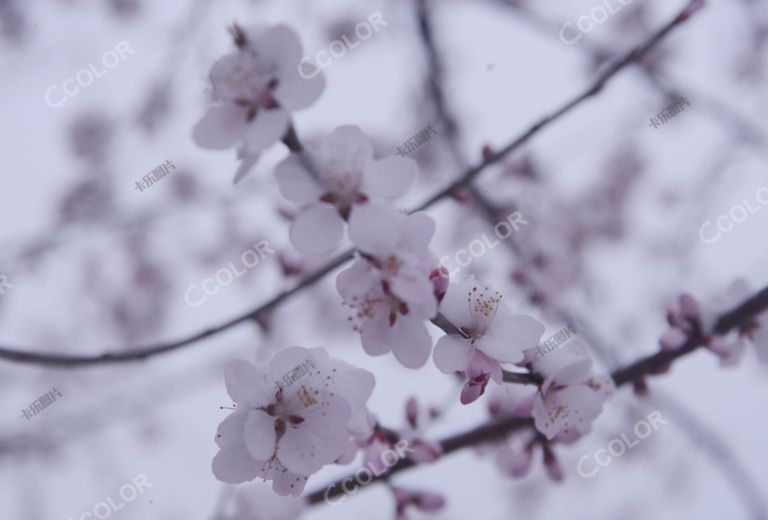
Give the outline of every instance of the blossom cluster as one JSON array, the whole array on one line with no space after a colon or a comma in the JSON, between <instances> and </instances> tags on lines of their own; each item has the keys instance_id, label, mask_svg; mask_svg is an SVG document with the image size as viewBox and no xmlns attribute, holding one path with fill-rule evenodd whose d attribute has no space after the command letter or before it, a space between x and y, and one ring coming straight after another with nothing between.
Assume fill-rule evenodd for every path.
<instances>
[{"instance_id":1,"label":"blossom cluster","mask_svg":"<svg viewBox=\"0 0 768 520\"><path fill-rule=\"evenodd\" d=\"M491 400L493 412L532 417L536 429L545 439L545 463L556 468L548 441L571 442L587 432L615 387L609 375L596 376L584 345L574 340L547 356L535 355L546 326L533 316L515 312L500 292L473 278L452 281L431 248L437 223L425 213L405 213L391 205L412 187L419 170L414 160L400 156L375 157L373 144L358 126L342 125L307 148L299 143L289 114L309 106L319 97L325 85L321 74L301 78L296 72L302 48L293 30L280 26L249 30L233 27L236 50L216 61L211 71L212 94L215 102L192 133L198 145L218 150L236 145L241 162L234 181L243 179L262 151L282 140L290 153L276 165L274 173L281 195L298 207L290 228L290 240L296 249L310 255L328 254L348 239L355 247L355 259L336 277L336 288L365 352L373 357L391 353L406 369L420 369L431 359L442 373L460 375L464 383L459 402L467 405L482 397L490 381L503 386L507 369L536 383L530 391L506 384L504 398ZM415 403L408 402L410 428L394 436L380 428L366 406L375 384L372 374L331 358L323 348L291 347L278 352L268 363L256 365L238 359L225 370L226 386L236 408L220 425L215 439L220 449L212 462L215 477L227 483L240 483L258 478L271 481L276 494L298 497L310 476L328 464L351 462L361 448L366 462L375 461L398 440L407 442L410 460L430 463L442 454L442 446L417 436ZM396 490L398 512L410 507L436 511L443 501L430 493ZM431 322L445 332L434 345L427 322ZM524 454L539 436L529 430ZM527 460L517 452L508 452L505 459Z\"/></svg>"},{"instance_id":2,"label":"blossom cluster","mask_svg":"<svg viewBox=\"0 0 768 520\"><path fill-rule=\"evenodd\" d=\"M356 452L354 437L370 434L373 425L366 404L374 388L374 377L370 373L329 357L324 348L291 347L279 351L268 364L255 365L242 360L233 360L226 369L225 376L227 390L237 409L221 423L216 434L216 440L219 450L213 461L213 472L218 479L227 483L240 483L258 478L272 481L273 490L280 495L298 496L303 490L308 477L326 465L350 460ZM284 376L297 366L311 366L307 374L286 384Z\"/></svg>"}]
</instances>

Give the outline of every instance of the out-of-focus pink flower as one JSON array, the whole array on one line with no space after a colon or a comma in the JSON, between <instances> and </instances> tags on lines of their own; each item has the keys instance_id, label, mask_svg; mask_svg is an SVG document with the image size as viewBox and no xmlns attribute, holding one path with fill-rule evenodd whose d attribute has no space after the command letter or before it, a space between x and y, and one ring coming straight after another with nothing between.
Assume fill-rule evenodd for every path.
<instances>
[{"instance_id":1,"label":"out-of-focus pink flower","mask_svg":"<svg viewBox=\"0 0 768 520\"><path fill-rule=\"evenodd\" d=\"M220 58L212 67L210 75L213 97L219 103L211 107L193 129L193 138L200 147L211 149L225 149L239 145L238 156L242 162L234 181L239 182L256 161L260 152L274 144L283 137L290 125L290 112L307 108L318 99L324 88L325 82L322 74L317 74L310 79L299 76L298 65L302 55L301 44L295 32L285 24L245 31L235 27L237 50Z\"/></svg>"},{"instance_id":2,"label":"out-of-focus pink flower","mask_svg":"<svg viewBox=\"0 0 768 520\"><path fill-rule=\"evenodd\" d=\"M592 421L601 413L603 403L615 392L615 386L609 375L592 376L592 361L581 342L576 340L569 343L555 351L534 361L533 366L534 371L543 376L545 380L535 398L532 413L536 428L550 440L556 437L563 442L571 442L590 431Z\"/></svg>"},{"instance_id":3,"label":"out-of-focus pink flower","mask_svg":"<svg viewBox=\"0 0 768 520\"><path fill-rule=\"evenodd\" d=\"M296 248L307 253L318 254L330 252L338 246L344 234L344 222L349 220L350 235L355 244L364 249L366 245L377 244L377 230L370 228L378 222L370 220L379 214L374 211L365 212L374 202L378 203L399 197L405 193L414 181L417 173L416 163L412 159L394 156L373 160L373 145L357 126L339 126L315 148L299 153L292 154L276 166L275 176L284 197L303 208L292 224L290 234L291 240Z\"/></svg>"},{"instance_id":4,"label":"out-of-focus pink flower","mask_svg":"<svg viewBox=\"0 0 768 520\"><path fill-rule=\"evenodd\" d=\"M291 347L278 352L268 365L254 365L241 360L232 361L225 372L227 390L238 408L219 425L216 441L220 449L213 461L213 472L220 481L239 484L259 477L273 481L273 491L283 496L300 494L308 477L326 465L341 459L349 448L351 434L362 435L370 428L366 403L374 387L373 374L330 358L323 348L308 349L300 347Z\"/></svg>"}]
</instances>

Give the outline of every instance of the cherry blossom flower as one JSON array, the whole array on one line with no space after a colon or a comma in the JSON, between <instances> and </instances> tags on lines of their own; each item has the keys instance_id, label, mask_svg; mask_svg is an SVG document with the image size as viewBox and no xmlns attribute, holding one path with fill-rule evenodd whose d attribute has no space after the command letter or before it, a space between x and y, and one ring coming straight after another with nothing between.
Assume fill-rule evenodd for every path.
<instances>
[{"instance_id":1,"label":"cherry blossom flower","mask_svg":"<svg viewBox=\"0 0 768 520\"><path fill-rule=\"evenodd\" d=\"M539 357L533 362L533 370L545 378L534 400L532 413L536 428L550 440L556 437L563 442L572 442L590 431L592 421L602 412L602 404L615 392L615 385L609 375L592 376L592 361L581 342L576 339L545 356Z\"/></svg>"},{"instance_id":2,"label":"cherry blossom flower","mask_svg":"<svg viewBox=\"0 0 768 520\"><path fill-rule=\"evenodd\" d=\"M348 451L351 442L350 435L361 435L371 430L370 420L365 404L372 393L374 382L373 374L330 358L323 348L291 347L278 352L268 364L256 365L240 360L232 361L225 372L227 391L236 404L236 410L219 425L216 441L220 449L213 461L213 472L218 479L227 483L241 483L258 477L273 481L273 491L283 496L300 494L308 477L326 465L340 460Z\"/></svg>"},{"instance_id":3,"label":"cherry blossom flower","mask_svg":"<svg viewBox=\"0 0 768 520\"><path fill-rule=\"evenodd\" d=\"M284 197L303 208L292 224L290 232L290 238L295 247L304 253L319 254L330 252L338 246L344 235L344 221L349 220L351 226L375 235L376 229L368 229L373 223L367 219L354 223L361 215L360 209L371 206L374 201L379 203L399 197L406 192L416 177L418 167L412 159L392 156L377 160L373 160L373 145L357 126L339 126L317 146L304 152L291 154L276 167L275 176Z\"/></svg>"},{"instance_id":4,"label":"cherry blossom flower","mask_svg":"<svg viewBox=\"0 0 768 520\"><path fill-rule=\"evenodd\" d=\"M381 208L367 207L357 210L361 215L359 219L350 224L350 232L361 244L361 257L337 277L337 289L345 305L354 310L350 320L361 334L362 347L369 355L376 356L393 352L398 361L408 368L419 368L425 364L431 352L432 340L424 323L437 314L437 292L440 285L440 277L433 276L438 259L427 249L435 230L434 220L423 214L405 215ZM370 234L366 235L362 229L367 226Z\"/></svg>"},{"instance_id":5,"label":"cherry blossom flower","mask_svg":"<svg viewBox=\"0 0 768 520\"><path fill-rule=\"evenodd\" d=\"M199 146L209 149L226 149L239 144L237 153L241 163L234 181L239 182L257 161L259 153L274 144L283 137L290 125L290 112L307 108L318 99L324 88L325 82L321 73L309 79L300 77L297 69L302 53L301 44L295 32L285 24L244 31L235 25L234 34L238 49L222 57L213 65L210 75L213 97L217 102L193 128L193 138Z\"/></svg>"},{"instance_id":6,"label":"cherry blossom flower","mask_svg":"<svg viewBox=\"0 0 768 520\"><path fill-rule=\"evenodd\" d=\"M459 330L462 334L449 334L439 339L435 347L433 358L438 369L445 373L464 371L468 380L461 394L461 402L466 405L482 395L490 378L500 385L503 379L501 363L516 363L524 360L523 350L537 347L545 328L543 324L531 316L513 313L509 307L502 302L502 294L478 283L475 279L468 279L459 283L451 284L441 305L440 310L444 317Z\"/></svg>"}]
</instances>

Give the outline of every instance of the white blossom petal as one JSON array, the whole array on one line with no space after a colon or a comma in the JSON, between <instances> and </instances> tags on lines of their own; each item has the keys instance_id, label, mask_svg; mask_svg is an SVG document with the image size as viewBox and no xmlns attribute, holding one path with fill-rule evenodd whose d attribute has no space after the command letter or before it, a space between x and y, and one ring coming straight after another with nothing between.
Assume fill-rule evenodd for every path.
<instances>
[{"instance_id":1,"label":"white blossom petal","mask_svg":"<svg viewBox=\"0 0 768 520\"><path fill-rule=\"evenodd\" d=\"M386 207L369 202L369 203L354 206L349 219L349 237L360 250L370 254L387 254L395 251L400 235L403 216Z\"/></svg>"},{"instance_id":2,"label":"white blossom petal","mask_svg":"<svg viewBox=\"0 0 768 520\"><path fill-rule=\"evenodd\" d=\"M325 88L326 82L324 74L315 67L306 63L300 66L305 77L299 74L298 67L294 67L282 76L274 92L274 97L278 100L281 105L292 111L300 110L311 106L320 96Z\"/></svg>"},{"instance_id":3,"label":"white blossom petal","mask_svg":"<svg viewBox=\"0 0 768 520\"><path fill-rule=\"evenodd\" d=\"M433 355L433 360L437 368L444 373L448 374L466 370L471 360L474 353L474 349L468 340L456 334L442 336L436 343Z\"/></svg>"},{"instance_id":4,"label":"white blossom petal","mask_svg":"<svg viewBox=\"0 0 768 520\"><path fill-rule=\"evenodd\" d=\"M377 306L373 311L373 315L362 323L361 342L364 349L367 354L373 356L383 355L391 351L392 339L392 328L389 323L389 314L384 306Z\"/></svg>"},{"instance_id":5,"label":"white blossom petal","mask_svg":"<svg viewBox=\"0 0 768 520\"><path fill-rule=\"evenodd\" d=\"M342 271L338 276L336 282L337 291L345 302L355 302L363 299L364 295L371 289L372 282L375 276L374 269L368 261L358 259L354 261L350 267Z\"/></svg>"},{"instance_id":6,"label":"white blossom petal","mask_svg":"<svg viewBox=\"0 0 768 520\"><path fill-rule=\"evenodd\" d=\"M323 254L334 250L342 240L344 228L343 221L336 210L332 207L324 204L319 204L308 207L298 215L291 225L290 234L290 239L295 248L308 254Z\"/></svg>"},{"instance_id":7,"label":"white blossom petal","mask_svg":"<svg viewBox=\"0 0 768 520\"><path fill-rule=\"evenodd\" d=\"M250 123L246 125L243 136L243 145L250 153L257 153L271 146L280 140L287 131L289 124L289 117L288 112L280 108L265 110L259 110L255 117Z\"/></svg>"},{"instance_id":8,"label":"white blossom petal","mask_svg":"<svg viewBox=\"0 0 768 520\"><path fill-rule=\"evenodd\" d=\"M349 436L346 430L346 425L350 416L350 406L341 396L324 396L322 406L317 406L309 410L301 416L304 421L297 426L289 425L284 435L278 444L277 456L280 461L288 470L296 473L309 475L321 469L325 465L333 462L344 454L346 450Z\"/></svg>"},{"instance_id":9,"label":"white blossom petal","mask_svg":"<svg viewBox=\"0 0 768 520\"><path fill-rule=\"evenodd\" d=\"M247 411L237 411L227 416L220 424L217 430L215 441L219 447L236 442L241 442L245 427L245 423L248 414Z\"/></svg>"},{"instance_id":10,"label":"white blossom petal","mask_svg":"<svg viewBox=\"0 0 768 520\"><path fill-rule=\"evenodd\" d=\"M425 365L429 358L432 347L432 340L423 321L406 316L399 316L392 328L392 350L397 360L407 368L417 369Z\"/></svg>"},{"instance_id":11,"label":"white blossom petal","mask_svg":"<svg viewBox=\"0 0 768 520\"><path fill-rule=\"evenodd\" d=\"M269 387L266 381L266 373L263 368L257 367L243 360L232 360L225 370L225 382L227 390L231 398L239 405L241 409L247 409L261 407L269 404L274 394L273 389Z\"/></svg>"},{"instance_id":12,"label":"white blossom petal","mask_svg":"<svg viewBox=\"0 0 768 520\"><path fill-rule=\"evenodd\" d=\"M356 125L343 125L336 128L322 143L317 155L318 160L326 171L345 172L353 171L362 173L367 164L373 159L373 147L369 139Z\"/></svg>"},{"instance_id":13,"label":"white blossom petal","mask_svg":"<svg viewBox=\"0 0 768 520\"><path fill-rule=\"evenodd\" d=\"M251 456L257 460L265 460L269 458L273 455L275 448L275 419L262 410L252 410L247 413L247 418L244 424L244 436L245 444Z\"/></svg>"},{"instance_id":14,"label":"white blossom petal","mask_svg":"<svg viewBox=\"0 0 768 520\"><path fill-rule=\"evenodd\" d=\"M409 251L418 252L428 251L429 245L435 233L436 225L433 218L422 212L417 212L407 216L402 228L399 244L401 247Z\"/></svg>"},{"instance_id":15,"label":"white blossom petal","mask_svg":"<svg viewBox=\"0 0 768 520\"><path fill-rule=\"evenodd\" d=\"M318 201L323 193L323 189L311 176L302 163L302 157L298 154L292 153L278 164L275 168L274 174L281 193L288 200L298 205L304 205L309 203Z\"/></svg>"},{"instance_id":16,"label":"white blossom petal","mask_svg":"<svg viewBox=\"0 0 768 520\"><path fill-rule=\"evenodd\" d=\"M418 168L416 163L413 159L395 156L391 156L383 159L371 162L364 171L363 184L365 193L373 197L390 198L396 198L405 194L413 183L416 177Z\"/></svg>"},{"instance_id":17,"label":"white blossom petal","mask_svg":"<svg viewBox=\"0 0 768 520\"><path fill-rule=\"evenodd\" d=\"M430 317L431 319L437 311L437 303L434 293L433 286L426 273L414 268L402 267L395 276L390 279L390 287L392 291L398 298L407 303L418 305L430 305L434 307L434 311Z\"/></svg>"},{"instance_id":18,"label":"white blossom petal","mask_svg":"<svg viewBox=\"0 0 768 520\"><path fill-rule=\"evenodd\" d=\"M233 442L223 446L215 456L212 463L212 470L217 479L224 483L236 484L252 480L260 474L263 462L255 460L251 457L249 452L244 442Z\"/></svg>"},{"instance_id":19,"label":"white blossom petal","mask_svg":"<svg viewBox=\"0 0 768 520\"><path fill-rule=\"evenodd\" d=\"M292 28L284 24L278 24L266 28L258 33L255 37L251 45L258 53L261 58L276 68L277 75L280 76L295 70L301 58L302 52L302 48L301 43L297 34Z\"/></svg>"},{"instance_id":20,"label":"white blossom petal","mask_svg":"<svg viewBox=\"0 0 768 520\"><path fill-rule=\"evenodd\" d=\"M246 125L246 113L243 108L230 104L211 106L205 115L195 126L192 133L193 139L198 146L208 149L225 149L235 145L242 139Z\"/></svg>"}]
</instances>

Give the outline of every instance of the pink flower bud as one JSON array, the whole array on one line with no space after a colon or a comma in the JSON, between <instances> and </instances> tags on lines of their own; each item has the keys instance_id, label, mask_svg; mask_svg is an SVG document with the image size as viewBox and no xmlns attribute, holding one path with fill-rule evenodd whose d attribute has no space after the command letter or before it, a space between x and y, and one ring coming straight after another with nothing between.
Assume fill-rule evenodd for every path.
<instances>
[{"instance_id":1,"label":"pink flower bud","mask_svg":"<svg viewBox=\"0 0 768 520\"><path fill-rule=\"evenodd\" d=\"M410 397L406 403L406 419L408 423L412 429L416 429L418 424L418 414L419 410L418 403L415 397Z\"/></svg>"},{"instance_id":2,"label":"pink flower bud","mask_svg":"<svg viewBox=\"0 0 768 520\"><path fill-rule=\"evenodd\" d=\"M700 321L700 312L698 303L689 293L684 293L679 296L680 310L683 317L691 321Z\"/></svg>"},{"instance_id":3,"label":"pink flower bud","mask_svg":"<svg viewBox=\"0 0 768 520\"><path fill-rule=\"evenodd\" d=\"M680 329L675 327L672 327L663 334L659 341L662 351L674 351L679 349L689 340L689 335Z\"/></svg>"},{"instance_id":4,"label":"pink flower bud","mask_svg":"<svg viewBox=\"0 0 768 520\"><path fill-rule=\"evenodd\" d=\"M441 510L445 505L445 500L442 495L426 492L421 492L416 495L414 499L414 505L422 511L433 512Z\"/></svg>"},{"instance_id":5,"label":"pink flower bud","mask_svg":"<svg viewBox=\"0 0 768 520\"><path fill-rule=\"evenodd\" d=\"M487 383L487 378L486 381L482 383L475 383L468 381L464 386L461 393L460 398L460 402L465 405L473 402L479 398L483 394Z\"/></svg>"},{"instance_id":6,"label":"pink flower bud","mask_svg":"<svg viewBox=\"0 0 768 520\"><path fill-rule=\"evenodd\" d=\"M433 462L443 455L443 449L441 443L419 438L413 438L409 440L409 445L411 449L407 457L415 462L424 463L428 463Z\"/></svg>"},{"instance_id":7,"label":"pink flower bud","mask_svg":"<svg viewBox=\"0 0 768 520\"><path fill-rule=\"evenodd\" d=\"M544 450L544 463L546 472L550 479L556 482L560 482L564 480L564 473L554 453L548 445L544 444L543 446Z\"/></svg>"}]
</instances>

